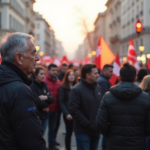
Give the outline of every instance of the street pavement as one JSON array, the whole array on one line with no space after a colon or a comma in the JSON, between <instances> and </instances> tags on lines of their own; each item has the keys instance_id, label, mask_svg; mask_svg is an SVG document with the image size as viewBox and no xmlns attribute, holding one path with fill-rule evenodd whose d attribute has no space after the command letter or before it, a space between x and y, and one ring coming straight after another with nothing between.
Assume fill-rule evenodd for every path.
<instances>
[{"instance_id":1,"label":"street pavement","mask_svg":"<svg viewBox=\"0 0 150 150\"><path fill-rule=\"evenodd\" d=\"M60 144L59 148L58 146L59 150L65 150L65 143L64 142L65 134L63 134L65 130L65 126L62 115L61 118L61 122L57 136L57 142L61 143ZM70 150L76 150L76 143L74 134L73 132L71 145L72 149ZM44 139L46 140L46 144L48 148L48 127L47 127L44 137ZM101 139L103 138L100 138L99 146L98 150L101 150L101 145L100 147L101 143Z\"/></svg>"}]
</instances>

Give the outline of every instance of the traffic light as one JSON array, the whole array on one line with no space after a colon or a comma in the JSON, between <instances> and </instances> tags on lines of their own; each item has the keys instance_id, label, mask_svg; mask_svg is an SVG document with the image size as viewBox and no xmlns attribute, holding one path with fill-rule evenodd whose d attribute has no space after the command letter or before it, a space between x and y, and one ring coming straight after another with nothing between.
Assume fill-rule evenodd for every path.
<instances>
[{"instance_id":1,"label":"traffic light","mask_svg":"<svg viewBox=\"0 0 150 150\"><path fill-rule=\"evenodd\" d=\"M139 21L139 19L136 23L136 31L139 35L142 31L143 27L142 22Z\"/></svg>"}]
</instances>

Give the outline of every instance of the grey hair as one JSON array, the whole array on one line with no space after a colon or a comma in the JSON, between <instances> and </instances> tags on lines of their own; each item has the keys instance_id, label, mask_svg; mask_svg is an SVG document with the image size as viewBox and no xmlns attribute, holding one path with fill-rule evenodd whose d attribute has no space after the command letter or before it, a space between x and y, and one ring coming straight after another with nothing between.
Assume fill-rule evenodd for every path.
<instances>
[{"instance_id":1,"label":"grey hair","mask_svg":"<svg viewBox=\"0 0 150 150\"><path fill-rule=\"evenodd\" d=\"M33 37L30 35L23 33L18 32L14 33L8 34L1 38L0 50L2 59L2 61L7 61L13 63L14 61L14 57L17 52L21 53L24 56L26 56L26 50L29 48L26 40L29 39L33 40Z\"/></svg>"}]
</instances>

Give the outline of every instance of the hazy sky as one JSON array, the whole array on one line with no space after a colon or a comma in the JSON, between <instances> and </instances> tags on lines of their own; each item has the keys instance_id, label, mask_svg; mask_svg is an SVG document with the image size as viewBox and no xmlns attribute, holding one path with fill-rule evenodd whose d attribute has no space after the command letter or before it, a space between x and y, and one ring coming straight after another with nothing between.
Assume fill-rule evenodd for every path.
<instances>
[{"instance_id":1,"label":"hazy sky","mask_svg":"<svg viewBox=\"0 0 150 150\"><path fill-rule=\"evenodd\" d=\"M64 47L69 56L69 54L73 54L76 49L77 49L78 45L82 43L84 39L84 38L81 34L80 29L81 31L81 27L77 24L79 21L80 14L76 11L76 8L81 9L83 13L88 19L90 26L90 30L94 29L93 28L93 24L99 12L103 12L106 9L105 4L107 0L36 0L36 2L34 6L34 10L39 12L48 21L52 27L54 29L56 38L61 41Z\"/></svg>"}]
</instances>

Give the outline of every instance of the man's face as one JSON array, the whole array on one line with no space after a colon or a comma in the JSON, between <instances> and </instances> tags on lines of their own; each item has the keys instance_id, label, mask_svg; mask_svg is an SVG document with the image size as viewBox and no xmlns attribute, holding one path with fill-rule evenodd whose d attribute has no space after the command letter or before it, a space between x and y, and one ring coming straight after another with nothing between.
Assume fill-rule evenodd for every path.
<instances>
[{"instance_id":1,"label":"man's face","mask_svg":"<svg viewBox=\"0 0 150 150\"><path fill-rule=\"evenodd\" d=\"M48 72L50 76L50 77L55 78L58 74L58 68L56 67L51 67L50 71L49 69Z\"/></svg>"},{"instance_id":2,"label":"man's face","mask_svg":"<svg viewBox=\"0 0 150 150\"><path fill-rule=\"evenodd\" d=\"M88 76L91 83L93 83L93 84L97 82L97 79L99 76L97 68L92 68L91 74L88 75L90 76Z\"/></svg>"},{"instance_id":3,"label":"man's face","mask_svg":"<svg viewBox=\"0 0 150 150\"><path fill-rule=\"evenodd\" d=\"M39 59L39 57L38 57L36 49L34 44L31 40L27 39L28 50L27 48L26 52L26 56L23 56L22 59L22 64L21 68L24 73L28 76L34 72L35 72L36 61L40 60Z\"/></svg>"},{"instance_id":4,"label":"man's face","mask_svg":"<svg viewBox=\"0 0 150 150\"><path fill-rule=\"evenodd\" d=\"M63 74L64 72L64 75L67 71L68 70L68 66L62 66L61 70Z\"/></svg>"},{"instance_id":5,"label":"man's face","mask_svg":"<svg viewBox=\"0 0 150 150\"><path fill-rule=\"evenodd\" d=\"M104 70L104 74L107 79L110 79L112 77L113 73L113 68L109 67L107 68L109 69Z\"/></svg>"}]
</instances>

